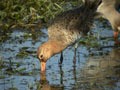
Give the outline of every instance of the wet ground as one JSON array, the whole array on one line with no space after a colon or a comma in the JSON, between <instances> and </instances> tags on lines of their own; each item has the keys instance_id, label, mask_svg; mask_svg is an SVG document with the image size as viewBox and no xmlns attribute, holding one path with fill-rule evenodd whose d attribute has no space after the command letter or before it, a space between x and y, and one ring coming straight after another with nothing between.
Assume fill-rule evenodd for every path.
<instances>
[{"instance_id":1,"label":"wet ground","mask_svg":"<svg viewBox=\"0 0 120 90\"><path fill-rule=\"evenodd\" d=\"M54 56L47 62L46 73L41 73L40 67L40 63L36 56L36 51L38 46L42 43L48 40L47 34L47 30L48 29L44 28L41 30L35 31L34 29L34 34L28 31L24 30L18 30L16 29L4 42L0 44L0 90L120 90L120 48L114 46L113 35L113 31L108 23L106 25L106 22L102 23L98 21L95 21L96 28L93 29L94 35L98 36L97 37L98 45L97 47L92 47L83 45L79 45L78 49L77 50L76 61L76 65L75 66L73 62L74 56L74 48L72 47L67 48L63 53L64 53L64 59L62 67L59 67L58 63L60 56L59 54ZM36 35L38 36L40 37L36 37Z\"/></svg>"}]
</instances>

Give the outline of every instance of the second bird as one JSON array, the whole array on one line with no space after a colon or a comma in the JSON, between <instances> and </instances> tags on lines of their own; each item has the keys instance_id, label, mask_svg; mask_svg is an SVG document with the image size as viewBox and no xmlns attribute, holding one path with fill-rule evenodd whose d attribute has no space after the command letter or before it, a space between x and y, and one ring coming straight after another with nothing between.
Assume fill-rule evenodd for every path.
<instances>
[{"instance_id":1,"label":"second bird","mask_svg":"<svg viewBox=\"0 0 120 90\"><path fill-rule=\"evenodd\" d=\"M120 6L120 0L102 0L102 2L99 6L97 10L97 12L100 12L104 17L105 18L109 21L111 25L114 30L114 36L115 44L119 44L118 40L116 39L118 39L118 35L120 31L120 13L116 10L116 6L117 8L119 4Z\"/></svg>"}]
</instances>

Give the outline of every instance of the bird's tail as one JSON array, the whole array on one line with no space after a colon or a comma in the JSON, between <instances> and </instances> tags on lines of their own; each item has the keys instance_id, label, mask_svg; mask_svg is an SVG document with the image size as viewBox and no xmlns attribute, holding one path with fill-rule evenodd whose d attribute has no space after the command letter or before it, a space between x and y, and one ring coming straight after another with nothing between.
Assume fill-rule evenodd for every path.
<instances>
[{"instance_id":1,"label":"bird's tail","mask_svg":"<svg viewBox=\"0 0 120 90\"><path fill-rule=\"evenodd\" d=\"M84 4L85 8L89 9L96 10L98 6L102 3L102 0L84 0L84 2L85 6Z\"/></svg>"},{"instance_id":2,"label":"bird's tail","mask_svg":"<svg viewBox=\"0 0 120 90\"><path fill-rule=\"evenodd\" d=\"M99 14L96 12L98 6L101 4L102 0L84 0L84 2L83 9L84 7L83 12L84 18L80 19L82 23L83 21L85 23L84 26L85 27L87 27L83 29L83 33L86 34L88 34L86 33L90 31L89 30L93 23L94 18Z\"/></svg>"}]
</instances>

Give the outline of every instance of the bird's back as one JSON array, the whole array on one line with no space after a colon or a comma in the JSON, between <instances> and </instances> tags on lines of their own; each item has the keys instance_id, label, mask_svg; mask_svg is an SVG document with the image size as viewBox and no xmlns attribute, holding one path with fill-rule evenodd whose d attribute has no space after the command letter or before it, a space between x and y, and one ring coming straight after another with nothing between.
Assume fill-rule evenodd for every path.
<instances>
[{"instance_id":1,"label":"bird's back","mask_svg":"<svg viewBox=\"0 0 120 90\"><path fill-rule=\"evenodd\" d=\"M93 21L94 17L96 13L95 14L96 7L93 6L95 5L91 6L93 5L89 6L91 7L87 6L84 5L76 9L74 9L67 11L64 12L55 17L55 18L52 22L48 28L48 30L49 38L53 40L57 40L61 41L60 40L64 42L65 43L69 43L69 44L73 43L79 39L80 37L88 32Z\"/></svg>"}]
</instances>

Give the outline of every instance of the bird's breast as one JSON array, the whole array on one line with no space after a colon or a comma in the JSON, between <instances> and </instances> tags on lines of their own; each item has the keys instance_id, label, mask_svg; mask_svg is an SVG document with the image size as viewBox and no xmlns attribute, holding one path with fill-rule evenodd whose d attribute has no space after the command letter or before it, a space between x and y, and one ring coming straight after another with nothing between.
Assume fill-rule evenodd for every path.
<instances>
[{"instance_id":1,"label":"bird's breast","mask_svg":"<svg viewBox=\"0 0 120 90\"><path fill-rule=\"evenodd\" d=\"M70 32L66 34L66 38L67 40L66 41L68 45L72 45L76 43L81 39L82 35L80 32L76 31L70 31Z\"/></svg>"}]
</instances>

